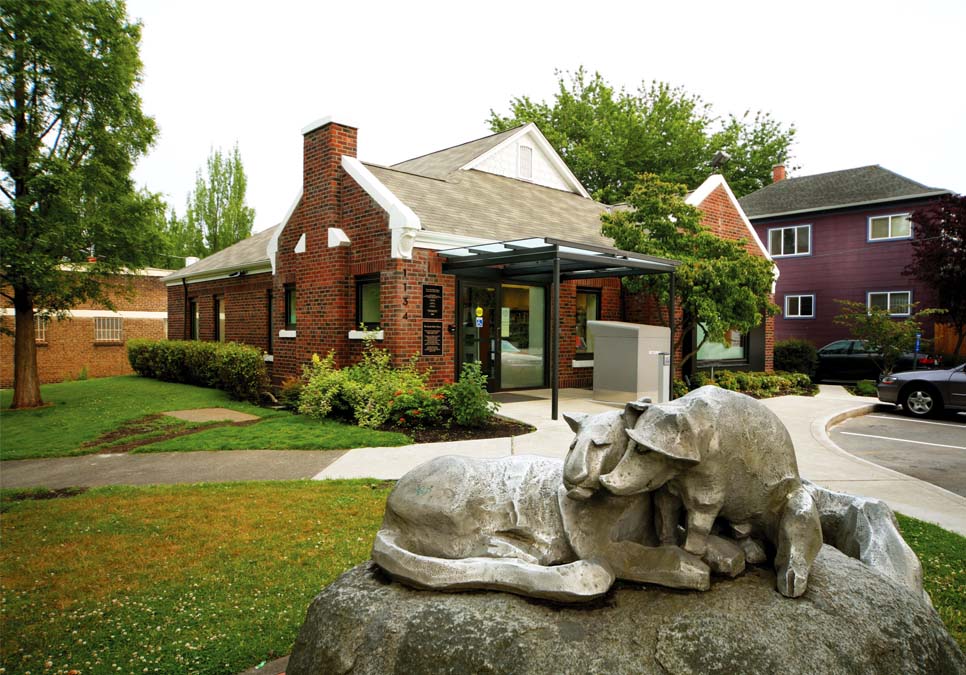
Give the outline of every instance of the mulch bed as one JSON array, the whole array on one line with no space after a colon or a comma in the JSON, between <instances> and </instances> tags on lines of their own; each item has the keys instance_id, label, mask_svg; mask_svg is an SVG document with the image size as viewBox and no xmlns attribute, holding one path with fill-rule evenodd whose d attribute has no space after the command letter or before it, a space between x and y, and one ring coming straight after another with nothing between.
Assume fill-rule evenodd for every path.
<instances>
[{"instance_id":1,"label":"mulch bed","mask_svg":"<svg viewBox=\"0 0 966 675\"><path fill-rule=\"evenodd\" d=\"M435 428L415 428L407 426L384 425L380 430L403 433L413 438L415 443L423 443L497 438L527 434L536 430L531 426L515 421L500 417L496 417L488 424L480 428L465 427L454 424L447 428L443 427Z\"/></svg>"}]
</instances>

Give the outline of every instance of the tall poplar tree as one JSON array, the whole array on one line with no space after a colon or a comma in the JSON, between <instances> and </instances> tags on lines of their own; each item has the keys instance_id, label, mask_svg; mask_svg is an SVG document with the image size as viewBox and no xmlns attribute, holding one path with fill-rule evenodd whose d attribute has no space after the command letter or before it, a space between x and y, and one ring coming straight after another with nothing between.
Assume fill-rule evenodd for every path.
<instances>
[{"instance_id":1,"label":"tall poplar tree","mask_svg":"<svg viewBox=\"0 0 966 675\"><path fill-rule=\"evenodd\" d=\"M254 220L254 210L245 204L247 182L237 142L229 155L224 155L220 149L212 150L206 164L206 172L198 171L194 192L189 196L185 217L177 227L170 225L168 230L177 236L185 247L201 248L195 251L186 248L184 255L208 256L250 236Z\"/></svg>"},{"instance_id":2,"label":"tall poplar tree","mask_svg":"<svg viewBox=\"0 0 966 675\"><path fill-rule=\"evenodd\" d=\"M148 149L156 134L155 120L143 113L137 89L142 66L139 56L141 25L128 20L122 0L0 0L0 277L0 290L15 308L14 388L13 407L41 406L35 346L35 307L47 312L62 312L87 299L109 305L114 275L124 269L142 267L160 244L160 231L151 224L156 220L156 197L137 191L130 176L136 159Z\"/></svg>"}]
</instances>

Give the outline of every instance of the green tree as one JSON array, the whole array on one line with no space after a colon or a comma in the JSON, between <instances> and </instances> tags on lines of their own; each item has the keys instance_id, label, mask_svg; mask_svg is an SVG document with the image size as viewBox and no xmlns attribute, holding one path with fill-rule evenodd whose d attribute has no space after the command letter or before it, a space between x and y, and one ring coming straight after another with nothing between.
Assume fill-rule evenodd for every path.
<instances>
[{"instance_id":1,"label":"green tree","mask_svg":"<svg viewBox=\"0 0 966 675\"><path fill-rule=\"evenodd\" d=\"M237 143L229 155L223 155L220 149L212 150L206 163L206 175L202 175L201 169L197 172L194 192L188 198L186 214L183 221L178 221L173 213L169 233L178 248L177 255L190 255L207 256L230 246L250 236L254 218L254 210L244 205L247 181Z\"/></svg>"},{"instance_id":2,"label":"green tree","mask_svg":"<svg viewBox=\"0 0 966 675\"><path fill-rule=\"evenodd\" d=\"M951 326L958 336L953 355L959 357L966 335L966 261L966 196L948 196L942 198L939 202L916 210L911 215L913 227L913 262L908 265L903 274L915 277L929 286L936 295L938 303L946 312L936 320Z\"/></svg>"},{"instance_id":3,"label":"green tree","mask_svg":"<svg viewBox=\"0 0 966 675\"><path fill-rule=\"evenodd\" d=\"M536 124L575 174L596 199L609 203L616 203L626 199L641 173L653 173L666 181L696 187L714 171L712 160L720 150L731 157L719 168L738 197L770 184L772 165L787 158L795 132L794 126L785 127L766 113L759 112L721 118L714 115L710 104L678 87L660 82L643 83L637 92L617 91L598 72L591 76L581 68L567 78L558 72L558 90L552 102L537 102L525 96L511 99L509 115L501 115L491 109L488 122L493 131L503 131L531 122Z\"/></svg>"},{"instance_id":4,"label":"green tree","mask_svg":"<svg viewBox=\"0 0 966 675\"><path fill-rule=\"evenodd\" d=\"M82 300L93 300L111 306L107 293L120 269L141 267L160 244L160 233L151 224L156 205L154 196L137 191L129 175L137 158L147 150L156 135L155 121L143 113L137 89L141 68L139 56L140 24L127 21L124 3L119 0L0 0L0 192L0 286L15 308L14 387L13 407L41 406L36 359L34 308L61 313Z\"/></svg>"},{"instance_id":5,"label":"green tree","mask_svg":"<svg viewBox=\"0 0 966 675\"><path fill-rule=\"evenodd\" d=\"M882 355L874 360L884 376L892 373L901 355L914 350L917 334L922 332L921 324L923 319L929 316L944 313L942 309L926 309L902 319L892 317L886 309L868 306L864 303L844 300L836 300L842 311L833 321L848 328L853 339L863 340L868 351Z\"/></svg>"},{"instance_id":6,"label":"green tree","mask_svg":"<svg viewBox=\"0 0 966 675\"><path fill-rule=\"evenodd\" d=\"M730 329L745 332L760 324L764 317L776 314L779 310L770 299L773 276L772 263L764 257L751 254L744 248L745 241L720 238L701 224L702 212L685 201L687 189L684 185L667 182L652 174L644 174L627 197L630 209L602 215L602 233L614 240L616 248L682 261L676 271L675 304L683 310L684 318L674 347L682 349L682 368L705 342L724 342ZM669 290L667 281L637 277L624 280L631 291L645 290L657 295L666 307ZM705 338L691 350L683 349L685 336L696 333L699 324L704 328Z\"/></svg>"}]
</instances>

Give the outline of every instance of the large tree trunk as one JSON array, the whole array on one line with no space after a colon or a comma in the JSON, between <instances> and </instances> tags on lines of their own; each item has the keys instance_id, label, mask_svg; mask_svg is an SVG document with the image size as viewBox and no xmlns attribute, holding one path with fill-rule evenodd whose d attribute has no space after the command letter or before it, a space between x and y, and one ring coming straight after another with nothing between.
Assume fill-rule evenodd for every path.
<instances>
[{"instance_id":1,"label":"large tree trunk","mask_svg":"<svg viewBox=\"0 0 966 675\"><path fill-rule=\"evenodd\" d=\"M14 303L15 313L14 384L13 408L22 408L37 407L43 405L39 386L33 303L32 295L22 291L15 291Z\"/></svg>"}]
</instances>

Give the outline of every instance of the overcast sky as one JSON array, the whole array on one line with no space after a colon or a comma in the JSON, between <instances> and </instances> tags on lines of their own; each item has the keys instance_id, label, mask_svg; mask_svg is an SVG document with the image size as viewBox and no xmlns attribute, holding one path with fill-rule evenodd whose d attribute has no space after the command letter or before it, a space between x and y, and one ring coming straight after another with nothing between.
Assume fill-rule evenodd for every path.
<instances>
[{"instance_id":1,"label":"overcast sky","mask_svg":"<svg viewBox=\"0 0 966 675\"><path fill-rule=\"evenodd\" d=\"M635 90L642 81L663 80L702 96L719 114L763 110L798 129L792 162L800 176L876 163L927 185L966 192L966 4L963 0L903 2L768 2L640 1L579 3L362 1L128 0L128 14L143 21L143 107L160 125L160 139L135 170L138 183L164 195L180 212L211 147L229 148L238 141L248 179L248 203L256 210L256 231L280 222L301 186L301 127L328 114L359 129L359 158L385 165L487 135L489 109L506 112L512 96L551 99L557 84L554 70L597 69L613 84Z\"/></svg>"}]
</instances>

